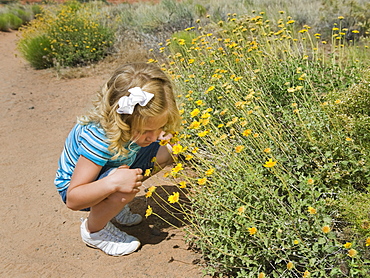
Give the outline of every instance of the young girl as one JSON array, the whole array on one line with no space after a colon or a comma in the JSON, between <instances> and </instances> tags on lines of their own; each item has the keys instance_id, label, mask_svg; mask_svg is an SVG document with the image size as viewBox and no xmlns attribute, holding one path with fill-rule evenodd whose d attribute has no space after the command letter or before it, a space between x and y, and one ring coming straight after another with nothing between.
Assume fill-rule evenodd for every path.
<instances>
[{"instance_id":1,"label":"young girl","mask_svg":"<svg viewBox=\"0 0 370 278\"><path fill-rule=\"evenodd\" d=\"M81 238L89 246L100 249L107 254L115 256L130 254L139 248L140 244L138 239L125 233L114 226L110 221L114 218L120 224L131 226L140 223L142 219L141 215L131 213L126 205L134 198L142 184L144 171L153 167L155 162L162 168L172 162L172 157L166 146L160 146L158 140L167 138L178 129L180 117L176 104L171 83L167 76L158 68L152 64L140 63L134 63L125 65L117 69L102 89L94 103L93 109L85 116L81 117L70 133L66 140L64 148L58 163L58 168L55 180L55 184L63 200L71 210L90 210L89 217L81 223Z\"/></svg>"}]
</instances>

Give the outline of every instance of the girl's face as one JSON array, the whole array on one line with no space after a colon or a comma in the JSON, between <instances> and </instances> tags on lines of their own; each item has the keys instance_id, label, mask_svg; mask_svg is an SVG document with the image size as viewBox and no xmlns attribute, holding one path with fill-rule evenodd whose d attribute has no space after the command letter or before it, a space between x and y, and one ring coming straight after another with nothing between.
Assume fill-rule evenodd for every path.
<instances>
[{"instance_id":1,"label":"girl's face","mask_svg":"<svg viewBox=\"0 0 370 278\"><path fill-rule=\"evenodd\" d=\"M132 141L133 141L138 145L142 147L145 147L158 140L158 138L162 132L163 131L163 127L167 124L168 118L167 113L163 113L163 114L156 117L150 117L144 125L141 132L138 130L134 128L132 128Z\"/></svg>"}]
</instances>

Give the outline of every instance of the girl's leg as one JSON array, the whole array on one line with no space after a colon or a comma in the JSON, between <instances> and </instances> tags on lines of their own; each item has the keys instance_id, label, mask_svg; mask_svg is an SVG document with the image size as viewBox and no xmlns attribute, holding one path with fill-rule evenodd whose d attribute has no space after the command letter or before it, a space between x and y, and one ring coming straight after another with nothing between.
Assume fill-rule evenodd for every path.
<instances>
[{"instance_id":1,"label":"girl's leg","mask_svg":"<svg viewBox=\"0 0 370 278\"><path fill-rule=\"evenodd\" d=\"M168 148L166 147L168 146L160 146L157 153L156 158L157 165L158 163L161 169L162 169L168 165L170 165L174 162L173 157Z\"/></svg>"},{"instance_id":2,"label":"girl's leg","mask_svg":"<svg viewBox=\"0 0 370 278\"><path fill-rule=\"evenodd\" d=\"M137 250L140 246L140 241L136 238L125 233L126 232L121 231L108 221L133 198L134 198L135 194L124 194L122 193L116 194L115 193L110 196L95 206L91 207L90 216L82 222L80 227L82 240L90 247L97 248L109 255L118 256L127 255Z\"/></svg>"},{"instance_id":3,"label":"girl's leg","mask_svg":"<svg viewBox=\"0 0 370 278\"><path fill-rule=\"evenodd\" d=\"M115 193L110 196L104 200L100 203L90 209L90 214L88 220L88 224L87 229L92 233L100 230L104 228L107 223L118 214L119 214L126 204L133 200L136 194L129 194ZM135 168L137 167L143 169L144 172L146 168L150 168L152 163L151 160L155 155L157 163L161 169L173 163L173 159L169 151L166 146L161 146L157 143L153 143L150 147L146 147L140 154L134 164L130 168ZM115 171L114 169L108 173L111 174ZM121 200L124 199L124 202Z\"/></svg>"},{"instance_id":4,"label":"girl's leg","mask_svg":"<svg viewBox=\"0 0 370 278\"><path fill-rule=\"evenodd\" d=\"M90 209L90 213L88 218L87 227L90 233L93 233L99 231L104 228L106 224L122 210L126 204L127 204L134 198L136 194L132 194L114 193L104 200Z\"/></svg>"}]
</instances>

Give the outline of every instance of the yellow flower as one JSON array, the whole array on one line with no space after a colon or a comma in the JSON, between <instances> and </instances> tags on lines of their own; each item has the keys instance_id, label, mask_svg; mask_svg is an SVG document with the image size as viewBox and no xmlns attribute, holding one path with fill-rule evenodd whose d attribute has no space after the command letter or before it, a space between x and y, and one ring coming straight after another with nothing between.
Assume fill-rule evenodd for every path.
<instances>
[{"instance_id":1,"label":"yellow flower","mask_svg":"<svg viewBox=\"0 0 370 278\"><path fill-rule=\"evenodd\" d=\"M270 153L271 152L271 148L265 148L264 151L266 153Z\"/></svg>"},{"instance_id":2,"label":"yellow flower","mask_svg":"<svg viewBox=\"0 0 370 278\"><path fill-rule=\"evenodd\" d=\"M145 176L150 176L151 170L152 169L146 169L144 175Z\"/></svg>"},{"instance_id":3,"label":"yellow flower","mask_svg":"<svg viewBox=\"0 0 370 278\"><path fill-rule=\"evenodd\" d=\"M245 147L243 145L239 145L235 147L235 151L236 153L240 153Z\"/></svg>"},{"instance_id":4,"label":"yellow flower","mask_svg":"<svg viewBox=\"0 0 370 278\"><path fill-rule=\"evenodd\" d=\"M332 230L331 229L330 227L326 225L327 226L323 226L322 228L322 232L324 233L328 233Z\"/></svg>"},{"instance_id":5,"label":"yellow flower","mask_svg":"<svg viewBox=\"0 0 370 278\"><path fill-rule=\"evenodd\" d=\"M265 278L266 277L265 273L262 272L258 274L258 278Z\"/></svg>"},{"instance_id":6,"label":"yellow flower","mask_svg":"<svg viewBox=\"0 0 370 278\"><path fill-rule=\"evenodd\" d=\"M308 74L303 73L298 79L299 80L305 80L305 79L307 75Z\"/></svg>"},{"instance_id":7,"label":"yellow flower","mask_svg":"<svg viewBox=\"0 0 370 278\"><path fill-rule=\"evenodd\" d=\"M349 142L354 140L351 138L347 137L345 140Z\"/></svg>"},{"instance_id":8,"label":"yellow flower","mask_svg":"<svg viewBox=\"0 0 370 278\"><path fill-rule=\"evenodd\" d=\"M311 214L316 214L317 212L315 208L309 206L308 208L308 212Z\"/></svg>"},{"instance_id":9,"label":"yellow flower","mask_svg":"<svg viewBox=\"0 0 370 278\"><path fill-rule=\"evenodd\" d=\"M220 112L220 116L221 115L227 114L226 113L228 110L228 108L224 109L224 110Z\"/></svg>"},{"instance_id":10,"label":"yellow flower","mask_svg":"<svg viewBox=\"0 0 370 278\"><path fill-rule=\"evenodd\" d=\"M200 127L201 123L198 121L194 121L190 124L189 129L198 129Z\"/></svg>"},{"instance_id":11,"label":"yellow flower","mask_svg":"<svg viewBox=\"0 0 370 278\"><path fill-rule=\"evenodd\" d=\"M148 205L148 207L146 211L145 217L147 218L149 216L153 213L153 211L150 205Z\"/></svg>"},{"instance_id":12,"label":"yellow flower","mask_svg":"<svg viewBox=\"0 0 370 278\"><path fill-rule=\"evenodd\" d=\"M202 105L205 103L201 100L198 100L194 102L198 105Z\"/></svg>"},{"instance_id":13,"label":"yellow flower","mask_svg":"<svg viewBox=\"0 0 370 278\"><path fill-rule=\"evenodd\" d=\"M194 158L194 156L189 154L187 156L186 154L185 160L189 161L190 160Z\"/></svg>"},{"instance_id":14,"label":"yellow flower","mask_svg":"<svg viewBox=\"0 0 370 278\"><path fill-rule=\"evenodd\" d=\"M296 90L302 90L303 88L303 86L298 86L297 85Z\"/></svg>"},{"instance_id":15,"label":"yellow flower","mask_svg":"<svg viewBox=\"0 0 370 278\"><path fill-rule=\"evenodd\" d=\"M242 206L238 208L237 211L239 215L243 214L245 211L246 210L244 206Z\"/></svg>"},{"instance_id":16,"label":"yellow flower","mask_svg":"<svg viewBox=\"0 0 370 278\"><path fill-rule=\"evenodd\" d=\"M210 86L206 91L206 93L211 91L215 89L215 86Z\"/></svg>"},{"instance_id":17,"label":"yellow flower","mask_svg":"<svg viewBox=\"0 0 370 278\"><path fill-rule=\"evenodd\" d=\"M209 132L210 131L206 130L197 134L199 137L203 137L207 135Z\"/></svg>"},{"instance_id":18,"label":"yellow flower","mask_svg":"<svg viewBox=\"0 0 370 278\"><path fill-rule=\"evenodd\" d=\"M307 270L306 270L303 275L302 277L305 278L309 278L311 273Z\"/></svg>"},{"instance_id":19,"label":"yellow flower","mask_svg":"<svg viewBox=\"0 0 370 278\"><path fill-rule=\"evenodd\" d=\"M171 169L172 173L177 173L182 170L183 170L182 163L178 163L174 168Z\"/></svg>"},{"instance_id":20,"label":"yellow flower","mask_svg":"<svg viewBox=\"0 0 370 278\"><path fill-rule=\"evenodd\" d=\"M348 249L352 247L352 243L351 242L347 242L342 246L347 249Z\"/></svg>"},{"instance_id":21,"label":"yellow flower","mask_svg":"<svg viewBox=\"0 0 370 278\"><path fill-rule=\"evenodd\" d=\"M183 147L179 144L177 144L173 146L172 150L173 154L176 154L174 155L181 153L183 151Z\"/></svg>"},{"instance_id":22,"label":"yellow flower","mask_svg":"<svg viewBox=\"0 0 370 278\"><path fill-rule=\"evenodd\" d=\"M180 183L179 181L180 188L186 188L186 181L181 181Z\"/></svg>"},{"instance_id":23,"label":"yellow flower","mask_svg":"<svg viewBox=\"0 0 370 278\"><path fill-rule=\"evenodd\" d=\"M366 240L366 241L365 245L368 246L370 246L370 238L369 236Z\"/></svg>"},{"instance_id":24,"label":"yellow flower","mask_svg":"<svg viewBox=\"0 0 370 278\"><path fill-rule=\"evenodd\" d=\"M208 119L203 119L200 121L203 126L205 126L209 124L210 120Z\"/></svg>"},{"instance_id":25,"label":"yellow flower","mask_svg":"<svg viewBox=\"0 0 370 278\"><path fill-rule=\"evenodd\" d=\"M195 109L190 113L191 117L193 117L197 116L200 112L201 111L197 108Z\"/></svg>"},{"instance_id":26,"label":"yellow flower","mask_svg":"<svg viewBox=\"0 0 370 278\"><path fill-rule=\"evenodd\" d=\"M335 102L335 104L340 104L342 101L339 99L338 98Z\"/></svg>"},{"instance_id":27,"label":"yellow flower","mask_svg":"<svg viewBox=\"0 0 370 278\"><path fill-rule=\"evenodd\" d=\"M251 129L247 129L243 131L242 135L247 137L248 136L251 134L252 130Z\"/></svg>"},{"instance_id":28,"label":"yellow flower","mask_svg":"<svg viewBox=\"0 0 370 278\"><path fill-rule=\"evenodd\" d=\"M207 175L212 175L213 174L215 169L213 168L208 169L205 173Z\"/></svg>"},{"instance_id":29,"label":"yellow flower","mask_svg":"<svg viewBox=\"0 0 370 278\"><path fill-rule=\"evenodd\" d=\"M295 240L292 242L296 245L299 244L299 240Z\"/></svg>"},{"instance_id":30,"label":"yellow flower","mask_svg":"<svg viewBox=\"0 0 370 278\"><path fill-rule=\"evenodd\" d=\"M278 161L273 161L271 157L268 161L267 160L263 166L267 168L270 168L275 166L277 162Z\"/></svg>"},{"instance_id":31,"label":"yellow flower","mask_svg":"<svg viewBox=\"0 0 370 278\"><path fill-rule=\"evenodd\" d=\"M243 126L247 125L248 122L246 121L242 121L241 120L240 125Z\"/></svg>"},{"instance_id":32,"label":"yellow flower","mask_svg":"<svg viewBox=\"0 0 370 278\"><path fill-rule=\"evenodd\" d=\"M307 184L311 185L314 184L314 180L311 178L307 180Z\"/></svg>"},{"instance_id":33,"label":"yellow flower","mask_svg":"<svg viewBox=\"0 0 370 278\"><path fill-rule=\"evenodd\" d=\"M203 114L202 114L201 118L204 119L206 119L210 117L211 115L207 112Z\"/></svg>"},{"instance_id":34,"label":"yellow flower","mask_svg":"<svg viewBox=\"0 0 370 278\"><path fill-rule=\"evenodd\" d=\"M287 268L288 270L292 270L294 267L293 261L292 263L291 261L287 263Z\"/></svg>"},{"instance_id":35,"label":"yellow flower","mask_svg":"<svg viewBox=\"0 0 370 278\"><path fill-rule=\"evenodd\" d=\"M358 253L355 249L352 249L348 250L348 256L352 257L353 259L357 254Z\"/></svg>"},{"instance_id":36,"label":"yellow flower","mask_svg":"<svg viewBox=\"0 0 370 278\"><path fill-rule=\"evenodd\" d=\"M197 182L199 185L203 185L206 184L207 180L207 178L205 177L203 178L201 178L197 180Z\"/></svg>"},{"instance_id":37,"label":"yellow flower","mask_svg":"<svg viewBox=\"0 0 370 278\"><path fill-rule=\"evenodd\" d=\"M168 198L168 202L171 203L175 203L179 201L179 192L175 192L175 194L174 192L172 196L171 194Z\"/></svg>"},{"instance_id":38,"label":"yellow flower","mask_svg":"<svg viewBox=\"0 0 370 278\"><path fill-rule=\"evenodd\" d=\"M156 189L156 187L155 186L151 186L148 190L148 191L145 195L146 198L148 198L152 196L152 194Z\"/></svg>"},{"instance_id":39,"label":"yellow flower","mask_svg":"<svg viewBox=\"0 0 370 278\"><path fill-rule=\"evenodd\" d=\"M161 140L159 143L160 146L164 146L168 144L169 142L169 140Z\"/></svg>"},{"instance_id":40,"label":"yellow flower","mask_svg":"<svg viewBox=\"0 0 370 278\"><path fill-rule=\"evenodd\" d=\"M291 93L295 92L295 88L289 88L286 90L290 93Z\"/></svg>"},{"instance_id":41,"label":"yellow flower","mask_svg":"<svg viewBox=\"0 0 370 278\"><path fill-rule=\"evenodd\" d=\"M257 228L255 227L250 227L252 228L248 228L248 230L251 236L252 235L253 235L257 233Z\"/></svg>"}]
</instances>

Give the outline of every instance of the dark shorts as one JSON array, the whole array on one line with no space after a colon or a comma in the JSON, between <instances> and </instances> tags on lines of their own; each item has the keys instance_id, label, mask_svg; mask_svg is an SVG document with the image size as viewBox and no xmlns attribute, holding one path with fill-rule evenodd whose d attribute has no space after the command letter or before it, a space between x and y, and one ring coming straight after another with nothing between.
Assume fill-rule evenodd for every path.
<instances>
[{"instance_id":1,"label":"dark shorts","mask_svg":"<svg viewBox=\"0 0 370 278\"><path fill-rule=\"evenodd\" d=\"M153 159L156 156L160 146L159 142L155 142L150 145L146 147L142 147L139 151L134 162L133 163L130 167L131 169L140 168L141 168L144 174L147 169L149 169L154 168L154 164ZM114 168L107 167L103 167L97 179L98 180L103 178L107 176ZM64 203L66 203L67 191L67 189L66 189L62 191L58 191ZM82 211L88 211L91 209L89 208L85 208L87 209L82 209Z\"/></svg>"}]
</instances>

